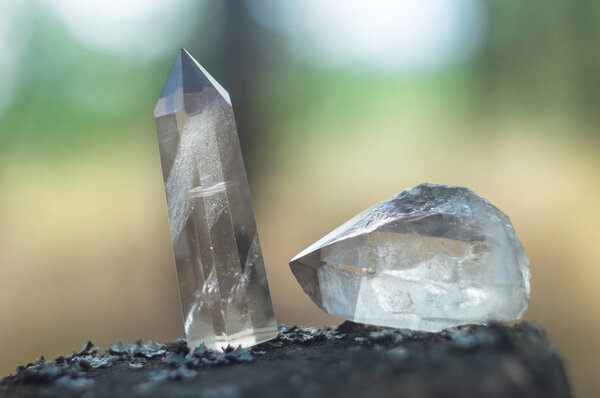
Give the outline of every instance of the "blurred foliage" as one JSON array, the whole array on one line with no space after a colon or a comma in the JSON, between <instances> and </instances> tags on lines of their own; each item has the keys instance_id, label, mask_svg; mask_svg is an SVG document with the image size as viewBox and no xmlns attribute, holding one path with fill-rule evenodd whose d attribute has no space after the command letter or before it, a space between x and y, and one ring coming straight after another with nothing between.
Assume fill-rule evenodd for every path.
<instances>
[{"instance_id":1,"label":"blurred foliage","mask_svg":"<svg viewBox=\"0 0 600 398\"><path fill-rule=\"evenodd\" d=\"M451 116L465 120L490 113L556 114L589 122L595 121L600 100L600 51L596 48L600 35L600 3L591 0L507 1L490 1L486 3L489 18L487 39L481 51L460 64L444 70L405 75L397 75L369 70L334 70L320 69L295 60L287 50L283 41L254 23L246 13L241 3L231 1L217 13L212 28L221 34L209 36L213 41L202 40L201 27L187 45L225 85L240 104L249 105L252 113L264 119L264 124L244 114L244 122L251 130L243 133L252 136L272 133L279 139L294 139L279 131L288 117L302 115L302 119L311 123L336 123L331 135L342 134L344 120L348 122L361 113L376 112L389 116L407 109L402 116L419 118ZM138 130L127 126L147 125L154 102L176 50L150 62L139 62L133 53L130 57L100 52L77 42L53 16L33 8L32 30L21 66L21 76L11 107L0 119L2 130L2 149L15 149L14 145L45 150L48 145L60 148L68 138L69 147L89 144L124 134L138 134ZM207 4L198 3L195 12L206 12ZM598 129L588 128L589 132L597 133Z\"/></svg>"},{"instance_id":2,"label":"blurred foliage","mask_svg":"<svg viewBox=\"0 0 600 398\"><path fill-rule=\"evenodd\" d=\"M507 108L513 111L530 112L549 112L588 118L596 117L596 111L600 98L600 76L598 72L600 65L600 52L596 46L600 35L600 3L593 0L558 0L521 2L516 0L504 1L486 1L490 20L488 40L478 58L478 77L482 83L491 107Z\"/></svg>"}]
</instances>

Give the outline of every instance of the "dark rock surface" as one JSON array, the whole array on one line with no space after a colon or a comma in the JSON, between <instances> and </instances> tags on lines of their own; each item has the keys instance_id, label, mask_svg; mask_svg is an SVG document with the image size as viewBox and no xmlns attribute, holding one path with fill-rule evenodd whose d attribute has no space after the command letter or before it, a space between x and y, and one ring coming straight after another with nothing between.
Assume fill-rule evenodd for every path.
<instances>
[{"instance_id":1,"label":"dark rock surface","mask_svg":"<svg viewBox=\"0 0 600 398\"><path fill-rule=\"evenodd\" d=\"M278 339L250 349L231 348L222 352L211 351L201 347L191 352L183 341L164 345L152 342L126 345L120 343L110 346L103 355L90 342L74 355L62 356L51 362L40 358L34 363L18 368L17 373L0 380L0 395L12 397L54 396L117 397L145 396L152 397L278 397L570 397L569 387L560 357L548 341L542 328L535 323L523 322L512 327L497 325L452 328L438 333L429 333L373 327L347 322L339 326L320 329L281 326Z\"/></svg>"}]
</instances>

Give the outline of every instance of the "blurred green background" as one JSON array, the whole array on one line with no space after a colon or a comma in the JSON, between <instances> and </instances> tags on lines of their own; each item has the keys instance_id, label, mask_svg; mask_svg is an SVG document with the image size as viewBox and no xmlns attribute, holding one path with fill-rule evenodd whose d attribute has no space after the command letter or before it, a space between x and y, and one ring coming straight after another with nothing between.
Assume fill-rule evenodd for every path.
<instances>
[{"instance_id":1,"label":"blurred green background","mask_svg":"<svg viewBox=\"0 0 600 398\"><path fill-rule=\"evenodd\" d=\"M98 345L138 339L172 340L183 334L152 111L179 48L185 46L230 93L234 105L277 317L280 322L320 326L340 322L316 308L293 279L286 261L357 212L400 191L426 181L470 187L509 214L530 259L533 272L531 305L524 318L541 322L564 357L576 396L600 396L600 294L597 287L600 280L600 115L600 2L593 0L368 0L327 1L309 0L198 1L194 0L0 0L0 375L42 354L51 358L78 348L91 338Z\"/></svg>"}]
</instances>

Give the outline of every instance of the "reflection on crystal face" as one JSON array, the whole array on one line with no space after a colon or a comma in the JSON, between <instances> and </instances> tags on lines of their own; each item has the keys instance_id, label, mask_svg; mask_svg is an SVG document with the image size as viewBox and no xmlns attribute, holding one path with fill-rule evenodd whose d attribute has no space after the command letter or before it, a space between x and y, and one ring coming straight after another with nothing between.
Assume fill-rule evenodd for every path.
<instances>
[{"instance_id":1,"label":"reflection on crystal face","mask_svg":"<svg viewBox=\"0 0 600 398\"><path fill-rule=\"evenodd\" d=\"M171 234L176 262L186 336L191 348L203 343L210 347L217 348L228 344L250 346L276 337L277 331L242 157L229 95L183 48L177 57L160 99L155 107L155 118L164 179Z\"/></svg>"},{"instance_id":2,"label":"reflection on crystal face","mask_svg":"<svg viewBox=\"0 0 600 398\"><path fill-rule=\"evenodd\" d=\"M355 321L390 326L437 331L446 327L469 323L483 323L491 320L506 321L518 318L527 307L529 298L529 262L507 216L489 202L465 188L431 184L423 184L411 190L407 190L361 213L296 256L290 263L293 272L307 294L328 313Z\"/></svg>"}]
</instances>

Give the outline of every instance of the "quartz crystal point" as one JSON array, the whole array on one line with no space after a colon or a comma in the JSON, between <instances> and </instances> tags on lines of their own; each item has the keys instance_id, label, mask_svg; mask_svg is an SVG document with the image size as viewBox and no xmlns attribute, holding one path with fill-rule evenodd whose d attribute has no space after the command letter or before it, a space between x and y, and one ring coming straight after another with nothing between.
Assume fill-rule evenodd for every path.
<instances>
[{"instance_id":1,"label":"quartz crystal point","mask_svg":"<svg viewBox=\"0 0 600 398\"><path fill-rule=\"evenodd\" d=\"M182 49L177 56L154 113L167 201L168 212L187 341L192 348L203 343L211 349L232 345L251 346L277 337L277 330L253 210L230 98L228 94L186 50Z\"/></svg>"},{"instance_id":2,"label":"quartz crystal point","mask_svg":"<svg viewBox=\"0 0 600 398\"><path fill-rule=\"evenodd\" d=\"M491 203L466 188L432 184L423 184L399 194L362 212L293 258L290 263L291 269L304 290L320 308L333 315L354 321L386 326L432 331L463 324L513 320L519 318L529 304L529 262L508 217Z\"/></svg>"}]
</instances>

